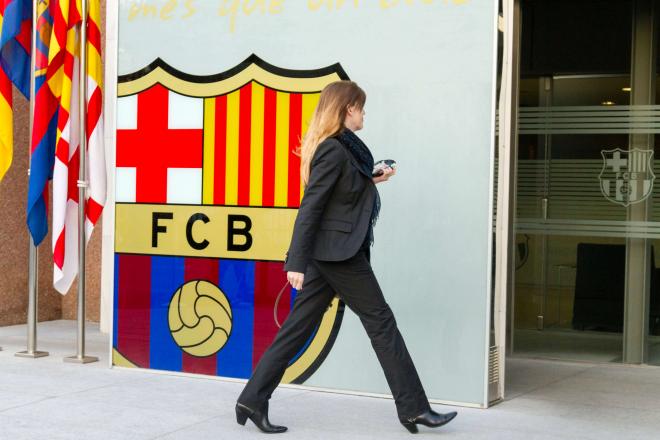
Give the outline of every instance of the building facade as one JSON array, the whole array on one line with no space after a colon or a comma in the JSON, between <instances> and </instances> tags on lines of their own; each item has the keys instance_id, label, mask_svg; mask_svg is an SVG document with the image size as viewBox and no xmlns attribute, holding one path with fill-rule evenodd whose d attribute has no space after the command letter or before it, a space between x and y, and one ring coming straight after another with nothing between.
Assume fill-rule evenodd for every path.
<instances>
[{"instance_id":1,"label":"building facade","mask_svg":"<svg viewBox=\"0 0 660 440\"><path fill-rule=\"evenodd\" d=\"M113 365L245 380L288 313L297 292L287 287L282 262L302 194L296 151L324 85L340 79L356 80L368 93L365 128L360 134L378 159L394 158L400 167L394 180L379 186L383 205L371 261L432 401L486 407L506 396L506 356L594 362L660 365L660 287L655 260L658 236L655 133L660 129L657 104L658 2L651 0L359 1L223 0L203 2L125 1L106 11L106 131L110 191L92 265L91 307L110 336ZM283 382L356 393L388 394L388 388L360 322L335 299L316 332L290 365ZM6 324L20 321L22 281L15 275L4 277L2 291L17 312ZM42 290L46 320L74 314L48 288L47 278ZM7 181L19 189L18 174ZM21 262L18 253L6 262Z\"/></svg>"}]
</instances>

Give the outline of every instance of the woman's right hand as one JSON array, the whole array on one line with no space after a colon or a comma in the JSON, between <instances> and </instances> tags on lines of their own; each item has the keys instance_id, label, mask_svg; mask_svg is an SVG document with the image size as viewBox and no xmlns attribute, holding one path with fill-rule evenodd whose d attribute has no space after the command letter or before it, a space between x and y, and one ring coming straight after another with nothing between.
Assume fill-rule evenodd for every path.
<instances>
[{"instance_id":1,"label":"woman's right hand","mask_svg":"<svg viewBox=\"0 0 660 440\"><path fill-rule=\"evenodd\" d=\"M388 166L388 167L384 168L382 174L372 179L375 185L376 184L386 181L390 178L396 174L396 168L394 168Z\"/></svg>"},{"instance_id":2,"label":"woman's right hand","mask_svg":"<svg viewBox=\"0 0 660 440\"><path fill-rule=\"evenodd\" d=\"M304 275L303 273L287 271L287 278L289 282L292 286L294 288L297 290L301 290L303 285L304 279Z\"/></svg>"}]
</instances>

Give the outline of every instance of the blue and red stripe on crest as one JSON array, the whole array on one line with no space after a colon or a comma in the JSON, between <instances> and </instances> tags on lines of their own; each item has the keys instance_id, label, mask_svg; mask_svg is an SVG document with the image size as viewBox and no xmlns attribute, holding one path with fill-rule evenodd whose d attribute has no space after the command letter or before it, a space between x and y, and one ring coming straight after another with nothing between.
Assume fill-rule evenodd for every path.
<instances>
[{"instance_id":1,"label":"blue and red stripe on crest","mask_svg":"<svg viewBox=\"0 0 660 440\"><path fill-rule=\"evenodd\" d=\"M150 368L150 349L152 304L151 300L152 278L152 257L140 255L120 255L115 269L118 274L116 285L117 287L116 306L115 312L117 317L117 337L113 346L126 358L138 367L145 368Z\"/></svg>"},{"instance_id":2,"label":"blue and red stripe on crest","mask_svg":"<svg viewBox=\"0 0 660 440\"><path fill-rule=\"evenodd\" d=\"M263 262L259 261L116 254L115 306L116 310L113 333L113 345L123 356L139 367L241 378L248 378L265 350L269 346L278 330L273 318L273 311L276 297L286 280L281 262ZM168 322L168 311L170 300L178 288L186 282L202 278L220 287L232 306L232 325L231 336L223 348L212 357L196 357L185 353L175 344L170 332ZM279 322L283 322L288 314L292 303L288 288L280 301L277 313Z\"/></svg>"}]
</instances>

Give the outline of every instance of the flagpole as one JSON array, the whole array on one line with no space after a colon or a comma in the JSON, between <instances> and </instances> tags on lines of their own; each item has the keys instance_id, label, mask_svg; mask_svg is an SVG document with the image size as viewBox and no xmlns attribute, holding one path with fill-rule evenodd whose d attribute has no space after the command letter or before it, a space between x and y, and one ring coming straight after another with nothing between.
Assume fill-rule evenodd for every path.
<instances>
[{"instance_id":1,"label":"flagpole","mask_svg":"<svg viewBox=\"0 0 660 440\"><path fill-rule=\"evenodd\" d=\"M87 40L88 0L82 0L81 11L80 49L79 80L79 113L80 121L79 125L80 135L79 156L80 160L79 167L79 179L77 183L79 188L78 211L78 254L79 258L78 275L78 299L77 322L78 326L77 337L77 352L76 356L65 357L63 361L83 364L98 361L98 357L90 356L85 356L85 287L86 235L85 220L86 190L88 186L86 169L87 141L86 125L87 121Z\"/></svg>"},{"instance_id":2,"label":"flagpole","mask_svg":"<svg viewBox=\"0 0 660 440\"><path fill-rule=\"evenodd\" d=\"M21 357L36 358L48 356L48 352L37 350L38 294L38 253L31 234L29 234L28 299L27 321L28 335L27 350L15 353L15 356ZM31 49L30 87L29 138L30 154L32 150L32 132L34 117L35 83L36 55L37 13L37 4L39 0L33 0L32 5L32 26ZM31 171L28 168L28 177ZM31 153L30 155L30 165L31 163Z\"/></svg>"}]
</instances>

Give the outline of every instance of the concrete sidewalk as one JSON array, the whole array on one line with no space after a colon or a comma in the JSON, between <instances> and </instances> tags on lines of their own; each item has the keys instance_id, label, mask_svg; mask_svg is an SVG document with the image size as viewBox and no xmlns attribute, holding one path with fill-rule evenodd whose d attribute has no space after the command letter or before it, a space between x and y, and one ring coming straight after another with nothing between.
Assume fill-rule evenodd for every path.
<instances>
[{"instance_id":1,"label":"concrete sidewalk","mask_svg":"<svg viewBox=\"0 0 660 440\"><path fill-rule=\"evenodd\" d=\"M264 438L250 422L245 428L236 424L233 411L235 400L241 389L242 384L201 378L191 378L107 368L107 339L94 324L88 326L88 354L100 356L100 363L82 365L63 363L62 358L75 353L75 321L54 321L39 324L39 348L50 352L50 356L42 359L18 359L13 353L25 349L26 326L0 327L0 440L35 439L176 439L187 440ZM459 416L450 424L435 431L421 427L420 434L426 438L465 439L660 439L660 368L564 363L516 359L507 361L508 400L488 410L458 408ZM280 389L274 394L271 406L271 420L290 427L282 439L381 439L410 438L410 434L398 423L392 400L292 389ZM447 411L450 407L435 406L436 410Z\"/></svg>"}]
</instances>

